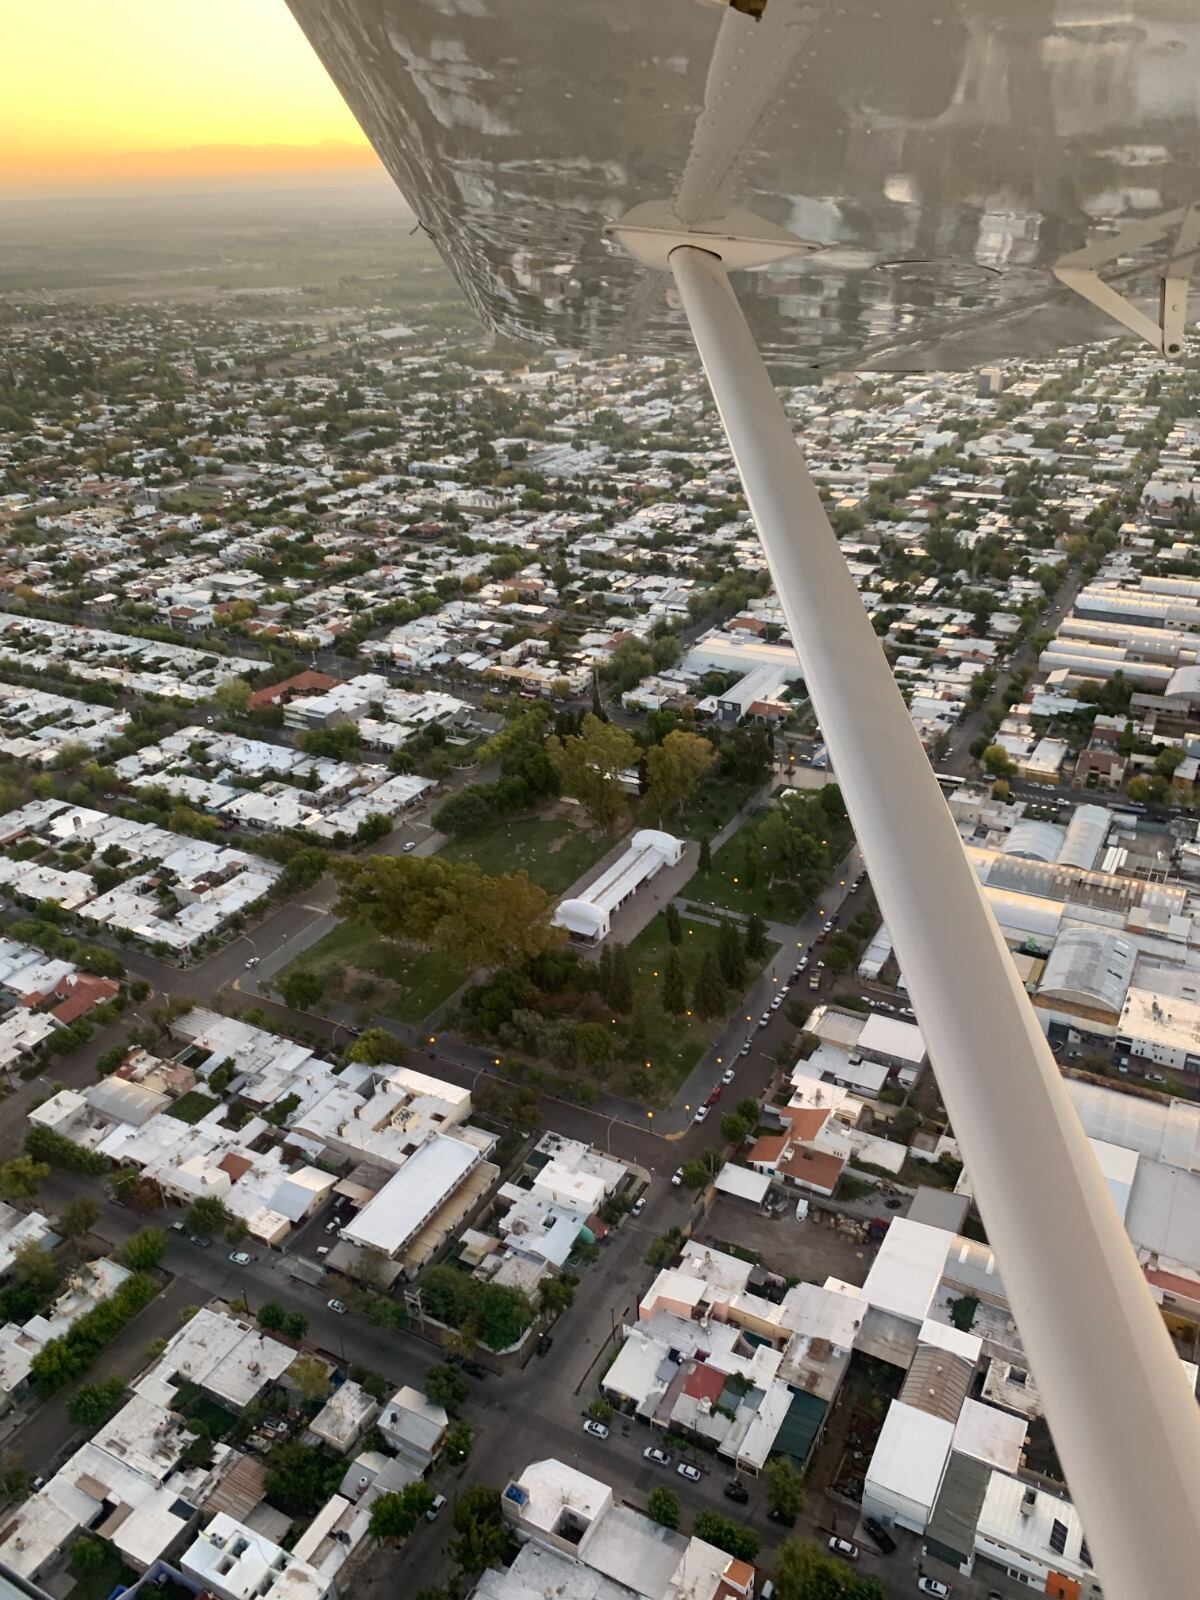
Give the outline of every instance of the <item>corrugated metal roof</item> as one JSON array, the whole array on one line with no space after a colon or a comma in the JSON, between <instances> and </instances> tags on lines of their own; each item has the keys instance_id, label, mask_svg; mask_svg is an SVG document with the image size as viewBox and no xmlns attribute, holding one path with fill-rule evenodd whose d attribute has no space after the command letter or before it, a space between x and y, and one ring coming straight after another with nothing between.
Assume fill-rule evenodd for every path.
<instances>
[{"instance_id":1,"label":"corrugated metal roof","mask_svg":"<svg viewBox=\"0 0 1200 1600\"><path fill-rule=\"evenodd\" d=\"M926 1531L926 1541L931 1553L959 1564L973 1552L976 1528L992 1471L988 1464L952 1451Z\"/></svg>"}]
</instances>

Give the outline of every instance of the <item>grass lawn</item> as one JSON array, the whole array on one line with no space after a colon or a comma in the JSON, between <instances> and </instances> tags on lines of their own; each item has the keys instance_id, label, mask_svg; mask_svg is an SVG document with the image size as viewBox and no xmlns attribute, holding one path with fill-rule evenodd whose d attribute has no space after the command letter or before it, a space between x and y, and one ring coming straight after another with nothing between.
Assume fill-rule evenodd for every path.
<instances>
[{"instance_id":1,"label":"grass lawn","mask_svg":"<svg viewBox=\"0 0 1200 1600\"><path fill-rule=\"evenodd\" d=\"M191 1125L197 1123L222 1102L195 1089L184 1094L168 1108L168 1114Z\"/></svg>"},{"instance_id":2,"label":"grass lawn","mask_svg":"<svg viewBox=\"0 0 1200 1600\"><path fill-rule=\"evenodd\" d=\"M617 842L616 836L585 831L566 817L532 818L504 821L448 842L438 854L451 861L477 863L489 876L526 871L531 880L553 895L560 895Z\"/></svg>"},{"instance_id":3,"label":"grass lawn","mask_svg":"<svg viewBox=\"0 0 1200 1600\"><path fill-rule=\"evenodd\" d=\"M693 902L748 915L756 912L766 919L786 923L795 922L813 904L813 898L803 893L793 884L782 882L769 886L766 866L759 867L755 859L757 827L768 813L765 809L756 813L714 854L709 871L695 873L681 891L681 896ZM850 845L852 838L848 824L830 823L828 835L830 859L836 862Z\"/></svg>"},{"instance_id":4,"label":"grass lawn","mask_svg":"<svg viewBox=\"0 0 1200 1600\"><path fill-rule=\"evenodd\" d=\"M646 1017L650 1068L631 1068L612 1087L616 1092L630 1094L651 1104L665 1104L720 1033L742 998L732 993L719 1015L709 1018L686 1014L676 1017L664 1011L661 1004L662 975L670 947L664 915L658 915L629 946L634 969L635 1009ZM706 952L716 947L718 931L713 925L684 919L680 954L689 991ZM777 947L771 943L763 962L747 962L745 984L747 988Z\"/></svg>"},{"instance_id":5,"label":"grass lawn","mask_svg":"<svg viewBox=\"0 0 1200 1600\"><path fill-rule=\"evenodd\" d=\"M458 960L441 952L403 948L381 939L371 928L344 921L279 974L277 982L296 970L314 973L325 982L325 999L363 1007L363 1015L380 1014L404 1023L417 1024L443 1004L466 979L468 969Z\"/></svg>"},{"instance_id":6,"label":"grass lawn","mask_svg":"<svg viewBox=\"0 0 1200 1600\"><path fill-rule=\"evenodd\" d=\"M699 792L678 815L665 821L666 830L678 836L699 840L706 837L711 838L731 821L753 790L743 785L720 779L714 779L701 784ZM645 806L639 824L644 827L659 827L651 807Z\"/></svg>"}]
</instances>

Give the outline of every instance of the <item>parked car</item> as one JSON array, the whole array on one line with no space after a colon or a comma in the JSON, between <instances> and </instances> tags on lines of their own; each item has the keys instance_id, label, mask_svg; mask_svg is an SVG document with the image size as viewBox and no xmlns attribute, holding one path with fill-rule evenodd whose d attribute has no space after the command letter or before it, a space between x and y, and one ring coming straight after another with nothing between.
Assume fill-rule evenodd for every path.
<instances>
[{"instance_id":1,"label":"parked car","mask_svg":"<svg viewBox=\"0 0 1200 1600\"><path fill-rule=\"evenodd\" d=\"M778 1508L771 1507L767 1513L768 1519L787 1527L795 1527L796 1517Z\"/></svg>"},{"instance_id":2,"label":"parked car","mask_svg":"<svg viewBox=\"0 0 1200 1600\"><path fill-rule=\"evenodd\" d=\"M647 1197L644 1192L636 1199L631 1208L631 1214L638 1217L644 1209L647 1201Z\"/></svg>"},{"instance_id":3,"label":"parked car","mask_svg":"<svg viewBox=\"0 0 1200 1600\"><path fill-rule=\"evenodd\" d=\"M693 1119L695 1123L702 1123L707 1117L709 1112L709 1108L708 1104L703 1104L696 1109Z\"/></svg>"},{"instance_id":4,"label":"parked car","mask_svg":"<svg viewBox=\"0 0 1200 1600\"><path fill-rule=\"evenodd\" d=\"M651 1446L643 1449L643 1459L664 1467L669 1466L671 1462L671 1456L666 1452L656 1447Z\"/></svg>"},{"instance_id":5,"label":"parked car","mask_svg":"<svg viewBox=\"0 0 1200 1600\"><path fill-rule=\"evenodd\" d=\"M757 1025L760 1029L766 1026L771 1021L771 1014L769 1011L765 1011L760 1017Z\"/></svg>"},{"instance_id":6,"label":"parked car","mask_svg":"<svg viewBox=\"0 0 1200 1600\"><path fill-rule=\"evenodd\" d=\"M211 1247L212 1243L211 1237L199 1234L192 1234L189 1241L199 1248L205 1249Z\"/></svg>"},{"instance_id":7,"label":"parked car","mask_svg":"<svg viewBox=\"0 0 1200 1600\"><path fill-rule=\"evenodd\" d=\"M833 1535L828 1541L828 1548L830 1552L839 1555L848 1560L854 1561L858 1560L860 1553L858 1547L851 1542Z\"/></svg>"},{"instance_id":8,"label":"parked car","mask_svg":"<svg viewBox=\"0 0 1200 1600\"><path fill-rule=\"evenodd\" d=\"M931 1577L923 1576L918 1579L917 1587L919 1592L936 1597L940 1600L945 1600L951 1593L950 1586L941 1580Z\"/></svg>"},{"instance_id":9,"label":"parked car","mask_svg":"<svg viewBox=\"0 0 1200 1600\"><path fill-rule=\"evenodd\" d=\"M251 1262L251 1258L250 1254L244 1251L235 1251L230 1254L228 1259L233 1263L239 1266L243 1266L247 1265Z\"/></svg>"},{"instance_id":10,"label":"parked car","mask_svg":"<svg viewBox=\"0 0 1200 1600\"><path fill-rule=\"evenodd\" d=\"M332 1298L327 1301L327 1307L336 1314L343 1315L347 1313L347 1307L345 1303L339 1299Z\"/></svg>"},{"instance_id":11,"label":"parked car","mask_svg":"<svg viewBox=\"0 0 1200 1600\"><path fill-rule=\"evenodd\" d=\"M783 1003L784 998L783 994L777 994L770 1003L770 1011L777 1011Z\"/></svg>"},{"instance_id":12,"label":"parked car","mask_svg":"<svg viewBox=\"0 0 1200 1600\"><path fill-rule=\"evenodd\" d=\"M671 1182L672 1186L681 1186L683 1178L683 1168L679 1166L672 1175Z\"/></svg>"},{"instance_id":13,"label":"parked car","mask_svg":"<svg viewBox=\"0 0 1200 1600\"><path fill-rule=\"evenodd\" d=\"M403 846L403 853L411 853L416 847L415 841L406 841Z\"/></svg>"},{"instance_id":14,"label":"parked car","mask_svg":"<svg viewBox=\"0 0 1200 1600\"><path fill-rule=\"evenodd\" d=\"M893 1554L897 1547L896 1541L884 1524L874 1517L865 1517L863 1523L864 1528L884 1554Z\"/></svg>"},{"instance_id":15,"label":"parked car","mask_svg":"<svg viewBox=\"0 0 1200 1600\"><path fill-rule=\"evenodd\" d=\"M748 1037L743 1043L740 1048L739 1054L742 1056L746 1056L750 1053L751 1045L751 1041Z\"/></svg>"},{"instance_id":16,"label":"parked car","mask_svg":"<svg viewBox=\"0 0 1200 1600\"><path fill-rule=\"evenodd\" d=\"M702 1475L699 1469L686 1462L680 1462L677 1466L677 1473L682 1477L693 1482L697 1482L701 1481Z\"/></svg>"},{"instance_id":17,"label":"parked car","mask_svg":"<svg viewBox=\"0 0 1200 1600\"><path fill-rule=\"evenodd\" d=\"M446 1503L446 1497L439 1493L434 1498L425 1514L426 1520L430 1522L435 1521Z\"/></svg>"},{"instance_id":18,"label":"parked car","mask_svg":"<svg viewBox=\"0 0 1200 1600\"><path fill-rule=\"evenodd\" d=\"M715 1085L706 1098L706 1104L711 1106L717 1103L720 1099L723 1092L723 1088L721 1084Z\"/></svg>"},{"instance_id":19,"label":"parked car","mask_svg":"<svg viewBox=\"0 0 1200 1600\"><path fill-rule=\"evenodd\" d=\"M898 1197L893 1197L885 1200L884 1204L887 1209L894 1211L901 1210L905 1202Z\"/></svg>"},{"instance_id":20,"label":"parked car","mask_svg":"<svg viewBox=\"0 0 1200 1600\"><path fill-rule=\"evenodd\" d=\"M729 1085L734 1081L735 1073L733 1068L727 1068L722 1075L721 1081L722 1085Z\"/></svg>"},{"instance_id":21,"label":"parked car","mask_svg":"<svg viewBox=\"0 0 1200 1600\"><path fill-rule=\"evenodd\" d=\"M462 1362L462 1370L475 1379L482 1380L490 1377L490 1370L477 1361L467 1359Z\"/></svg>"},{"instance_id":22,"label":"parked car","mask_svg":"<svg viewBox=\"0 0 1200 1600\"><path fill-rule=\"evenodd\" d=\"M328 1234L338 1231L339 1223L337 1220L331 1220L324 1225L324 1232Z\"/></svg>"},{"instance_id":23,"label":"parked car","mask_svg":"<svg viewBox=\"0 0 1200 1600\"><path fill-rule=\"evenodd\" d=\"M739 1504L745 1504L749 1502L750 1498L749 1492L741 1482L735 1479L727 1482L724 1486L724 1495Z\"/></svg>"},{"instance_id":24,"label":"parked car","mask_svg":"<svg viewBox=\"0 0 1200 1600\"><path fill-rule=\"evenodd\" d=\"M607 1439L609 1435L609 1428L602 1423L589 1418L583 1422L583 1432L599 1439Z\"/></svg>"},{"instance_id":25,"label":"parked car","mask_svg":"<svg viewBox=\"0 0 1200 1600\"><path fill-rule=\"evenodd\" d=\"M182 1233L187 1233L186 1225L183 1221L177 1220L170 1224L171 1231Z\"/></svg>"},{"instance_id":26,"label":"parked car","mask_svg":"<svg viewBox=\"0 0 1200 1600\"><path fill-rule=\"evenodd\" d=\"M553 1346L553 1337L547 1333L543 1333L538 1337L536 1349L538 1356L544 1356L549 1353Z\"/></svg>"}]
</instances>

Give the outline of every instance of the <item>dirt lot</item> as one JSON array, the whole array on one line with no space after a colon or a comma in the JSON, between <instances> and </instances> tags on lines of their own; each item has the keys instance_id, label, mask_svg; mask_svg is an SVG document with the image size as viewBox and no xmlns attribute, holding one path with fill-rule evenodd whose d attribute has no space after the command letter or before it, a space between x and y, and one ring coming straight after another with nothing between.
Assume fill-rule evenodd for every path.
<instances>
[{"instance_id":1,"label":"dirt lot","mask_svg":"<svg viewBox=\"0 0 1200 1600\"><path fill-rule=\"evenodd\" d=\"M734 1198L718 1197L707 1220L697 1232L697 1238L735 1243L759 1252L766 1268L783 1276L822 1283L831 1275L858 1286L863 1283L878 1246L847 1239L824 1220L817 1222L813 1211L806 1222L797 1223L792 1208L775 1217L763 1217L755 1207Z\"/></svg>"}]
</instances>

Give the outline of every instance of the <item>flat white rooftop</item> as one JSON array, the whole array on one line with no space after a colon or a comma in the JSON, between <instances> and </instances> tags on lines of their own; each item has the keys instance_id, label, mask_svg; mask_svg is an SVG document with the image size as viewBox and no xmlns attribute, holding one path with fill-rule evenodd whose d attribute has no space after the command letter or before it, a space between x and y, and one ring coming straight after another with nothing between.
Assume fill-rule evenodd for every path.
<instances>
[{"instance_id":1,"label":"flat white rooftop","mask_svg":"<svg viewBox=\"0 0 1200 1600\"><path fill-rule=\"evenodd\" d=\"M891 1223L863 1286L863 1297L876 1309L917 1322L924 1322L940 1281L952 1237L942 1229L896 1217Z\"/></svg>"},{"instance_id":2,"label":"flat white rooftop","mask_svg":"<svg viewBox=\"0 0 1200 1600\"><path fill-rule=\"evenodd\" d=\"M439 1134L420 1147L344 1230L344 1237L355 1244L379 1249L389 1256L398 1252L450 1197L481 1158L479 1151L463 1140Z\"/></svg>"}]
</instances>

